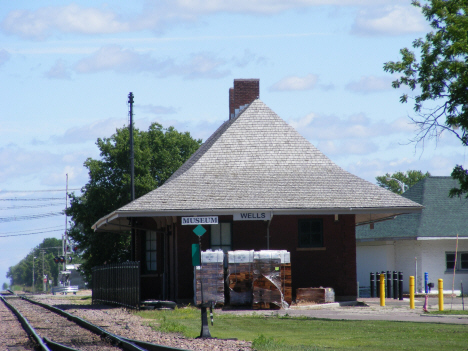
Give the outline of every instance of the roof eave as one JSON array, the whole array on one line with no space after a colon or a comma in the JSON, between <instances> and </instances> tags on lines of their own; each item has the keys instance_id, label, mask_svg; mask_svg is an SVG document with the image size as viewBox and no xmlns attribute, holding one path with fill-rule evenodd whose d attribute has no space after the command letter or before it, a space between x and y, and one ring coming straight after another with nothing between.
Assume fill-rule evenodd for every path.
<instances>
[{"instance_id":1,"label":"roof eave","mask_svg":"<svg viewBox=\"0 0 468 351\"><path fill-rule=\"evenodd\" d=\"M345 208L300 208L286 209L258 208L228 209L202 209L180 210L140 210L128 211L117 210L102 218L95 223L92 227L93 231L102 230L106 225L119 226L118 221L124 218L149 217L197 216L214 215L232 215L236 213L251 212L270 212L274 215L347 215L352 214L364 216L365 215L381 215L381 218L391 219L392 217L403 214L422 212L423 206L418 207L397 207L383 208L379 207L375 208L355 208L351 207ZM378 218L374 219L370 217L364 218L359 222L377 221ZM123 226L123 230L128 230L128 226Z\"/></svg>"}]
</instances>

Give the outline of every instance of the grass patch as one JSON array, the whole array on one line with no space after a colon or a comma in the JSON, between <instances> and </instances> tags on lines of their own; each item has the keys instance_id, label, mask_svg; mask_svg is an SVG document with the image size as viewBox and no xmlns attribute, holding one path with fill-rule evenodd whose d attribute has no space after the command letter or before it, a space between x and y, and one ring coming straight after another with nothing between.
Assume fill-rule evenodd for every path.
<instances>
[{"instance_id":1,"label":"grass patch","mask_svg":"<svg viewBox=\"0 0 468 351\"><path fill-rule=\"evenodd\" d=\"M468 310L445 310L443 311L432 311L428 312L429 314L440 315L468 315Z\"/></svg>"},{"instance_id":2,"label":"grass patch","mask_svg":"<svg viewBox=\"0 0 468 351\"><path fill-rule=\"evenodd\" d=\"M254 348L259 351L272 350L276 351L335 350L467 350L468 330L465 325L455 325L431 323L413 323L407 322L330 320L301 317L281 317L274 313L267 316L255 314L244 316L228 314L219 315L215 310L214 325L209 327L212 336L220 339L234 338L253 342ZM152 327L163 332L175 332L191 338L199 336L201 325L201 311L193 307L187 307L170 310L139 311L134 313L147 320Z\"/></svg>"}]
</instances>

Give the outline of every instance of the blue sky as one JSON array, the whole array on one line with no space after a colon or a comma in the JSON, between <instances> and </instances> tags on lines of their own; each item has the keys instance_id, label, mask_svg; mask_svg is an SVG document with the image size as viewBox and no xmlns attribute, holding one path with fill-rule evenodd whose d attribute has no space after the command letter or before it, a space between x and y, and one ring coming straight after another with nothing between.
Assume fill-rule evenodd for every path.
<instances>
[{"instance_id":1,"label":"blue sky","mask_svg":"<svg viewBox=\"0 0 468 351\"><path fill-rule=\"evenodd\" d=\"M228 91L235 78L260 78L260 99L341 167L371 182L379 175L412 169L428 171L435 175L449 175L455 164L468 165L466 151L454 137L445 132L438 140L426 140L425 145L411 143L416 131L409 118L413 114L412 105L398 103L403 90L391 89L392 76L382 70L384 62L399 59L399 51L430 30L420 13L406 1L392 0L288 0L220 0L120 1L74 1L25 1L3 2L0 11L0 101L2 106L0 136L0 283L6 280L6 271L46 237L59 237L65 226L64 215L30 219L31 215L59 212L65 207L65 200L31 201L36 198L65 198L64 192L37 192L37 190L65 189L65 175L69 174L69 188L78 189L89 180L83 164L87 157L100 157L95 142L98 137L109 137L116 129L128 123L127 95L131 91L135 96L135 126L145 130L152 121L167 127L172 126L204 140L228 117Z\"/></svg>"}]
</instances>

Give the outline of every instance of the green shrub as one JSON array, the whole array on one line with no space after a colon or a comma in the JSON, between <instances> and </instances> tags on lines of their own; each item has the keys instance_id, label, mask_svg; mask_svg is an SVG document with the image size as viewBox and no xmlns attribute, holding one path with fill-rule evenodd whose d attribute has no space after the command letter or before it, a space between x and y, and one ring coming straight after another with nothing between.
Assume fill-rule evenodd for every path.
<instances>
[{"instance_id":1,"label":"green shrub","mask_svg":"<svg viewBox=\"0 0 468 351\"><path fill-rule=\"evenodd\" d=\"M186 326L183 325L175 321L167 319L164 315L158 329L163 332L184 334L187 330Z\"/></svg>"},{"instance_id":2,"label":"green shrub","mask_svg":"<svg viewBox=\"0 0 468 351\"><path fill-rule=\"evenodd\" d=\"M282 347L284 346L282 342L276 340L272 337L266 337L262 334L255 338L252 343L252 347L256 350L260 351L267 350L278 350Z\"/></svg>"}]
</instances>

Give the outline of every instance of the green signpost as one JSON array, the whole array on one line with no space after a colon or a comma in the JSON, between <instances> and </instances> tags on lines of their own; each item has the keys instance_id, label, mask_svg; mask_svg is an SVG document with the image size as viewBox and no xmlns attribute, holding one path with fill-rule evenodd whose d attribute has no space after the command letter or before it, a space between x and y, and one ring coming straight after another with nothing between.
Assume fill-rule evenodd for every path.
<instances>
[{"instance_id":1,"label":"green signpost","mask_svg":"<svg viewBox=\"0 0 468 351\"><path fill-rule=\"evenodd\" d=\"M201 261L200 252L201 252L199 244L192 244L192 264L195 268L195 266L199 266L201 265Z\"/></svg>"},{"instance_id":2,"label":"green signpost","mask_svg":"<svg viewBox=\"0 0 468 351\"><path fill-rule=\"evenodd\" d=\"M200 274L201 278L200 282L201 294L201 332L199 338L211 338L211 336L208 325L207 310L206 304L204 303L203 286L202 264L201 257L201 239L202 235L206 233L206 229L201 225L199 225L192 231L197 235L199 240L199 244L192 244L192 264L195 266L200 266ZM196 252L198 249L198 255Z\"/></svg>"}]
</instances>

